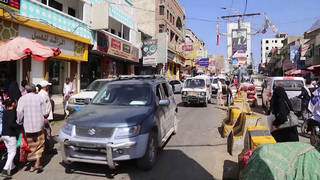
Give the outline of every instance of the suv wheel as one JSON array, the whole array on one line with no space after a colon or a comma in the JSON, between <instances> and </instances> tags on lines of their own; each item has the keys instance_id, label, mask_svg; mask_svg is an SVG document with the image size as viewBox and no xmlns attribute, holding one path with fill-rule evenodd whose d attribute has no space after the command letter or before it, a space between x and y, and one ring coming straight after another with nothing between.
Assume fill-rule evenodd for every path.
<instances>
[{"instance_id":1,"label":"suv wheel","mask_svg":"<svg viewBox=\"0 0 320 180\"><path fill-rule=\"evenodd\" d=\"M158 145L157 139L156 132L151 132L151 134L149 136L147 147L146 151L143 157L137 160L137 164L138 168L144 170L148 170L152 169L155 164L158 154L158 150L157 143Z\"/></svg>"}]
</instances>

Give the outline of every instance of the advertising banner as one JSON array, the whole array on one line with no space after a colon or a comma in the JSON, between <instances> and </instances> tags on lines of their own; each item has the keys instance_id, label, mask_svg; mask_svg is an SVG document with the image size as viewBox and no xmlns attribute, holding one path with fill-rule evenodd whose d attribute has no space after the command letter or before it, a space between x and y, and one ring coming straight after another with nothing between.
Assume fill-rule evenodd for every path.
<instances>
[{"instance_id":1,"label":"advertising banner","mask_svg":"<svg viewBox=\"0 0 320 180\"><path fill-rule=\"evenodd\" d=\"M310 46L310 44L304 44L303 46L302 44L300 51L301 51L301 55L300 60L306 60L307 56L307 51L309 50Z\"/></svg>"},{"instance_id":2,"label":"advertising banner","mask_svg":"<svg viewBox=\"0 0 320 180\"><path fill-rule=\"evenodd\" d=\"M0 0L0 6L8 8L12 10L19 11L20 9L20 0Z\"/></svg>"},{"instance_id":3,"label":"advertising banner","mask_svg":"<svg viewBox=\"0 0 320 180\"><path fill-rule=\"evenodd\" d=\"M158 33L156 37L156 39L148 40L143 42L142 52L143 54L143 64L146 65L156 65L159 63L167 63L168 53L168 37L166 33Z\"/></svg>"},{"instance_id":4,"label":"advertising banner","mask_svg":"<svg viewBox=\"0 0 320 180\"><path fill-rule=\"evenodd\" d=\"M186 45L182 45L182 50L186 52L194 51L193 50L193 46L191 43L190 45L184 44Z\"/></svg>"},{"instance_id":5,"label":"advertising banner","mask_svg":"<svg viewBox=\"0 0 320 180\"><path fill-rule=\"evenodd\" d=\"M245 29L233 29L232 32L232 53L234 54L238 51L240 50L246 52L247 50L247 30Z\"/></svg>"},{"instance_id":6,"label":"advertising banner","mask_svg":"<svg viewBox=\"0 0 320 180\"><path fill-rule=\"evenodd\" d=\"M300 56L299 52L300 46L296 46L292 45L291 47L290 45L290 61L294 62L298 62L296 61L300 59L299 55Z\"/></svg>"}]
</instances>

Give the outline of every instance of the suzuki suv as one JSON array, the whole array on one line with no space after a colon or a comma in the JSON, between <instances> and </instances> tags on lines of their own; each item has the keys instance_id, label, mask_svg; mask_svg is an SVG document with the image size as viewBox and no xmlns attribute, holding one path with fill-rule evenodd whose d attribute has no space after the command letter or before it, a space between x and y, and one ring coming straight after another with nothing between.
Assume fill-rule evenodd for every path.
<instances>
[{"instance_id":1,"label":"suzuki suv","mask_svg":"<svg viewBox=\"0 0 320 180\"><path fill-rule=\"evenodd\" d=\"M110 82L100 90L89 105L84 107L70 116L60 132L59 139L62 149L62 157L64 163L79 162L83 162L99 164L106 164L111 168L116 168L117 162L126 160L137 159L137 164L139 168L146 170L151 169L154 165L158 156L158 152L165 144L171 135L177 133L177 107L171 87L163 77L155 76L123 76Z\"/></svg>"}]
</instances>

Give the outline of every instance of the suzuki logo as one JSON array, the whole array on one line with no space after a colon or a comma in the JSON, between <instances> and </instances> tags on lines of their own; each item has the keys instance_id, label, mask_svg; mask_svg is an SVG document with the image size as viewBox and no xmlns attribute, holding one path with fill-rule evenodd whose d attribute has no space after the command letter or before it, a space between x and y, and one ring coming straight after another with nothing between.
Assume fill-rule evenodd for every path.
<instances>
[{"instance_id":1,"label":"suzuki logo","mask_svg":"<svg viewBox=\"0 0 320 180\"><path fill-rule=\"evenodd\" d=\"M95 129L91 128L93 129L89 129L88 132L88 134L92 136L93 134L94 136L96 132Z\"/></svg>"}]
</instances>

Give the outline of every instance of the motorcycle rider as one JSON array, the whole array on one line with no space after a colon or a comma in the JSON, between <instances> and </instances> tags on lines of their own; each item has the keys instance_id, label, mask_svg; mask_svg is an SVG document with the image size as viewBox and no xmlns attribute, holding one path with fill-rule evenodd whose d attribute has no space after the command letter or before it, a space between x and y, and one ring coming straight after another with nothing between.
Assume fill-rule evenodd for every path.
<instances>
[{"instance_id":1,"label":"motorcycle rider","mask_svg":"<svg viewBox=\"0 0 320 180\"><path fill-rule=\"evenodd\" d=\"M308 131L311 131L311 136L310 140L312 145L315 145L319 146L320 144L319 144L320 142L317 142L314 140L319 139L315 137L319 135L320 129L319 130L320 125L320 87L319 87L311 94L313 94L313 98L310 101L308 106L308 110L310 111L312 115L310 120L308 122Z\"/></svg>"}]
</instances>

